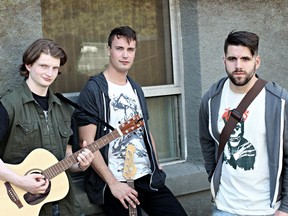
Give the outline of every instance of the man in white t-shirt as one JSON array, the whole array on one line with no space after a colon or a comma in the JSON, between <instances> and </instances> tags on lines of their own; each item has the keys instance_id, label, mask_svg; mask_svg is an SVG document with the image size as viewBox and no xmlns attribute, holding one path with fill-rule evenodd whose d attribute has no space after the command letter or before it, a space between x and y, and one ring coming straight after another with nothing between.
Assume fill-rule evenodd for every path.
<instances>
[{"instance_id":1,"label":"man in white t-shirt","mask_svg":"<svg viewBox=\"0 0 288 216\"><path fill-rule=\"evenodd\" d=\"M108 123L113 127L117 127L122 123L126 121L136 114L140 115L144 120L144 125L141 129L117 139L111 142L96 152L95 159L92 163L93 170L91 169L86 173L85 180L86 191L91 202L97 204L102 204L105 215L110 216L130 215L128 209L129 205L137 209L138 215L140 216L141 212L139 206L149 215L166 216L185 216L187 215L181 205L165 184L165 174L158 162L156 150L156 146L148 127L148 111L144 94L140 86L128 76L128 72L132 65L135 57L137 40L135 31L126 25L112 30L108 39L108 53L110 62L104 72L96 76L91 77L84 88L81 92L78 101L79 105L99 119ZM101 137L109 132L106 126L96 119L78 110L75 113L79 127L79 133L80 141L85 139L90 142ZM123 176L125 158L127 146L132 146L135 150L132 157L136 170L135 176L133 177L135 189L129 186Z\"/></svg>"},{"instance_id":2,"label":"man in white t-shirt","mask_svg":"<svg viewBox=\"0 0 288 216\"><path fill-rule=\"evenodd\" d=\"M274 83L268 82L248 107L238 122L225 146L218 162L217 157L220 134L227 121L232 118L231 111L236 108L245 95L253 86L258 78L256 71L260 66L260 58L258 54L259 37L255 33L243 31L236 31L229 34L225 41L224 48L224 63L227 75L212 86L202 98L199 116L199 128L200 142L207 172L209 176L208 180L211 181L211 190L213 198L213 216L222 216L267 215L288 216L288 199L287 195L288 185L288 127L287 123L288 111L288 95L287 91Z\"/></svg>"}]
</instances>

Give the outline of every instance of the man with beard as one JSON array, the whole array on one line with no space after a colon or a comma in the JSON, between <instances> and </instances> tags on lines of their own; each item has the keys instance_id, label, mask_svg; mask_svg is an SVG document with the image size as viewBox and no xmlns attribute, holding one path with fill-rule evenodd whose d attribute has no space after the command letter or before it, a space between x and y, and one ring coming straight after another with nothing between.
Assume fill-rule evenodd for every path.
<instances>
[{"instance_id":1,"label":"man with beard","mask_svg":"<svg viewBox=\"0 0 288 216\"><path fill-rule=\"evenodd\" d=\"M213 198L212 216L266 215L288 216L288 199L287 195L288 183L288 127L287 123L288 111L288 92L273 82L268 82L262 90L248 107L244 113L241 120L230 137L219 160L220 169L215 169L220 135L225 124L231 115L225 115L227 111L235 109L245 95L253 86L258 79L256 72L260 65L260 58L258 54L259 37L255 33L244 31L230 32L225 41L224 48L224 61L227 77L223 78L213 85L203 97L199 113L199 128L200 142L207 172L209 175L208 179L211 183L211 190ZM231 140L236 141L235 137L237 130L241 129L239 141L231 144Z\"/></svg>"}]
</instances>

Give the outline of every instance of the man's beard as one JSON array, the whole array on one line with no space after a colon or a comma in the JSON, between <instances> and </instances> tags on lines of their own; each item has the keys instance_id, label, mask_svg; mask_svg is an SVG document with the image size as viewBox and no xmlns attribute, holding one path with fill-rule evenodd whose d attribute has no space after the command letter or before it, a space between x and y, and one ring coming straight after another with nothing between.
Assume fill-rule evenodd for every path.
<instances>
[{"instance_id":1,"label":"man's beard","mask_svg":"<svg viewBox=\"0 0 288 216\"><path fill-rule=\"evenodd\" d=\"M251 73L247 73L246 71L240 70L236 70L231 73L228 72L226 67L226 72L228 76L232 83L236 86L243 86L247 84L252 78L255 74L256 70L255 66L252 72L251 70ZM244 81L241 77L241 79L237 79L239 78L233 76L233 74L236 72L242 72L246 74L245 79L244 77Z\"/></svg>"}]
</instances>

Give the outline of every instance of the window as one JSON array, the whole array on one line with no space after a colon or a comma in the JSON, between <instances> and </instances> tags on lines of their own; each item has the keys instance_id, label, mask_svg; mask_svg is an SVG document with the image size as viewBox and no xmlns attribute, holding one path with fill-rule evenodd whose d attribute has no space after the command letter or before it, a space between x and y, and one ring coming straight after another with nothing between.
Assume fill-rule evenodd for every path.
<instances>
[{"instance_id":1,"label":"window","mask_svg":"<svg viewBox=\"0 0 288 216\"><path fill-rule=\"evenodd\" d=\"M120 0L116 1L112 0L87 0L83 1L75 0L41 0L43 31L44 37L54 39L65 48L68 54L68 61L65 66L61 69L62 73L57 79L53 86L54 91L65 93L76 93L80 91L85 84L89 76L98 74L104 70L109 60L106 52L108 35L113 28L118 26L127 25L131 26L137 33L138 40L136 56L134 64L129 73L132 78L142 85L147 99L150 117L150 128L152 129L157 145L159 157L162 161L170 161L180 158L179 147L180 149L178 118L178 99L180 92L178 77L175 78L172 61L172 48L170 14L171 3L167 0L158 1L152 0ZM161 137L156 135L161 133Z\"/></svg>"}]
</instances>

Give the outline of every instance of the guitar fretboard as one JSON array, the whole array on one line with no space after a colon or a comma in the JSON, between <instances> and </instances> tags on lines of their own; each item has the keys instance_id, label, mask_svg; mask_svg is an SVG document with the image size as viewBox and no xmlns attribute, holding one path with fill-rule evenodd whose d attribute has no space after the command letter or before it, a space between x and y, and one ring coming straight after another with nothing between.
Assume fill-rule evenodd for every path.
<instances>
[{"instance_id":1,"label":"guitar fretboard","mask_svg":"<svg viewBox=\"0 0 288 216\"><path fill-rule=\"evenodd\" d=\"M70 168L74 164L78 163L77 157L79 153L81 153L82 150L81 149L76 152L57 163L44 170L42 173L44 176L50 180L64 171ZM95 152L110 142L119 137L120 137L120 135L117 130L115 130L110 133L102 137L90 144L85 148L87 148L92 152L94 153Z\"/></svg>"},{"instance_id":2,"label":"guitar fretboard","mask_svg":"<svg viewBox=\"0 0 288 216\"><path fill-rule=\"evenodd\" d=\"M129 206L129 216L137 216L138 215L137 212L137 208L133 208L130 204ZM127 180L127 183L130 187L134 189L135 188L134 185L134 180Z\"/></svg>"}]
</instances>

